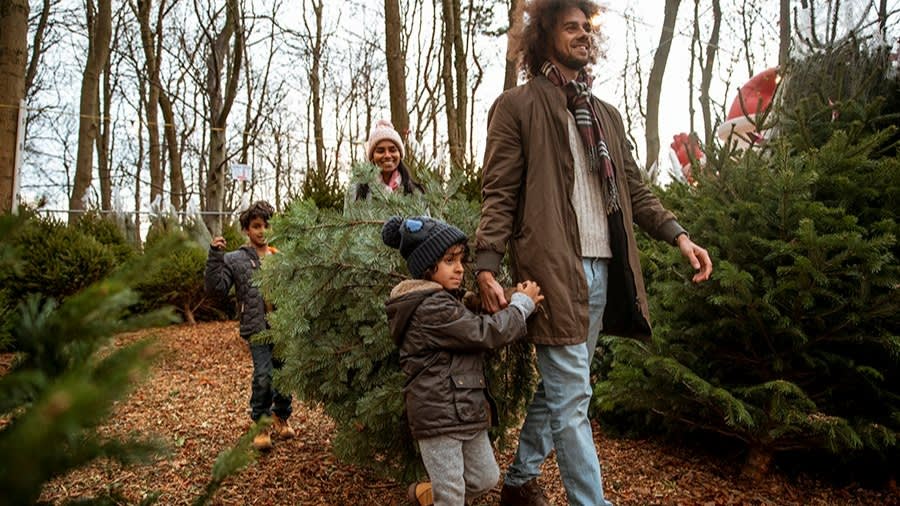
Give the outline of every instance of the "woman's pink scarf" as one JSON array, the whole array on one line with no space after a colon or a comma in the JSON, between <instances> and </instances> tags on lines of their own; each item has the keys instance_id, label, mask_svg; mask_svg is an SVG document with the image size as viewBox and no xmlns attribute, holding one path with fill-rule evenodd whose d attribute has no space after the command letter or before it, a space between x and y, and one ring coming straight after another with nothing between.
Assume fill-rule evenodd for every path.
<instances>
[{"instance_id":1,"label":"woman's pink scarf","mask_svg":"<svg viewBox=\"0 0 900 506\"><path fill-rule=\"evenodd\" d=\"M385 185L388 192L392 192L396 190L400 186L401 182L401 176L400 171L395 169L392 173L389 180Z\"/></svg>"}]
</instances>

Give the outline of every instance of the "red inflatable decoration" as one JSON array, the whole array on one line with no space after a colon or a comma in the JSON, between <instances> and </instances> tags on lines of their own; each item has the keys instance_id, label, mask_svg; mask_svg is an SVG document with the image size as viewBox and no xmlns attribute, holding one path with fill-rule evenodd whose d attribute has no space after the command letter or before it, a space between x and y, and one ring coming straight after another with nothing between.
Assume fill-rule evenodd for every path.
<instances>
[{"instance_id":1,"label":"red inflatable decoration","mask_svg":"<svg viewBox=\"0 0 900 506\"><path fill-rule=\"evenodd\" d=\"M717 133L720 139L724 141L735 140L740 148L746 148L759 143L766 138L765 131L757 131L758 123L761 118L770 108L780 77L777 72L777 66L766 70L754 76L743 86L738 91L738 96L734 99L725 122L718 128Z\"/></svg>"}]
</instances>

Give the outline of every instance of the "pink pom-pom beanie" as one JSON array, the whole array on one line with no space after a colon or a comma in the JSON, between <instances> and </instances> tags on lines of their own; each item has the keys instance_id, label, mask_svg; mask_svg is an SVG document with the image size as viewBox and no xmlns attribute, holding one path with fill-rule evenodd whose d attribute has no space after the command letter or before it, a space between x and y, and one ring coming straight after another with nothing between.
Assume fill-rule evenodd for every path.
<instances>
[{"instance_id":1,"label":"pink pom-pom beanie","mask_svg":"<svg viewBox=\"0 0 900 506\"><path fill-rule=\"evenodd\" d=\"M400 135L395 129L390 121L385 119L381 119L376 122L371 131L366 145L367 159L371 161L373 157L373 153L378 143L384 140L389 140L397 146L400 152L401 160L405 155L404 146Z\"/></svg>"}]
</instances>

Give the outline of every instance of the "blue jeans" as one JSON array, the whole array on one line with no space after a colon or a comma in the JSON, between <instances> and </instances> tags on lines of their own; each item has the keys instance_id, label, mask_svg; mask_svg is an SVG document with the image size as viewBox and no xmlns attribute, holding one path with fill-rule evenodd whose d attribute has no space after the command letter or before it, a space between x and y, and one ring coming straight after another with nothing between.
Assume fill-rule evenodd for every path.
<instances>
[{"instance_id":1,"label":"blue jeans","mask_svg":"<svg viewBox=\"0 0 900 506\"><path fill-rule=\"evenodd\" d=\"M261 344L249 343L253 364L253 371L250 402L251 418L254 422L263 416L271 416L273 412L282 420L286 420L292 413L292 395L284 395L273 387L272 382L273 370L282 368L282 362L273 357L273 344Z\"/></svg>"},{"instance_id":2,"label":"blue jeans","mask_svg":"<svg viewBox=\"0 0 900 506\"><path fill-rule=\"evenodd\" d=\"M541 465L552 449L556 448L558 466L570 505L601 506L613 506L610 502L604 499L600 465L593 439L588 409L592 393L590 381L590 366L602 326L602 319L607 297L608 259L584 258L583 263L588 288L589 304L589 329L586 343L566 346L536 345L537 364L542 379L529 406L519 439L519 444L515 459L507 471L504 481L507 485L517 487L540 475Z\"/></svg>"}]
</instances>

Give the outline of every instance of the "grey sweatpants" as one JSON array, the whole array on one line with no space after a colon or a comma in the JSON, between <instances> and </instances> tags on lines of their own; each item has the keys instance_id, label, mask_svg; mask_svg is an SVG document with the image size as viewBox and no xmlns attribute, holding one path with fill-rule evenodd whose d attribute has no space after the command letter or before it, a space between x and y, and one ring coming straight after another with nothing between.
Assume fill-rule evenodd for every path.
<instances>
[{"instance_id":1,"label":"grey sweatpants","mask_svg":"<svg viewBox=\"0 0 900 506\"><path fill-rule=\"evenodd\" d=\"M417 440L419 448L432 485L432 489L435 506L463 506L466 501L470 501L488 492L497 485L500 475L487 431L480 431L474 437L447 435Z\"/></svg>"}]
</instances>

